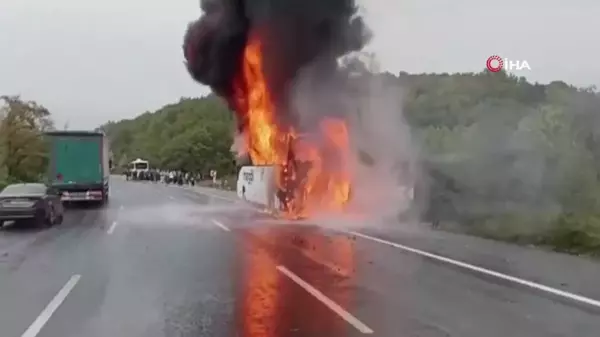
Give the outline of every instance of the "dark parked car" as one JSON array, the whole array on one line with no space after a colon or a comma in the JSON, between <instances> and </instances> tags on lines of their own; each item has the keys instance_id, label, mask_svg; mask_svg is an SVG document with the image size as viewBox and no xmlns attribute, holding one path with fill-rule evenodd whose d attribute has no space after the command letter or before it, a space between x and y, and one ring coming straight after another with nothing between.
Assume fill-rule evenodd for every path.
<instances>
[{"instance_id":1,"label":"dark parked car","mask_svg":"<svg viewBox=\"0 0 600 337\"><path fill-rule=\"evenodd\" d=\"M34 221L37 225L49 227L53 225L62 223L64 210L59 193L52 188L43 184L35 183L27 183L23 184L16 184L10 185L0 192L0 227L8 221L20 221L25 220Z\"/></svg>"}]
</instances>

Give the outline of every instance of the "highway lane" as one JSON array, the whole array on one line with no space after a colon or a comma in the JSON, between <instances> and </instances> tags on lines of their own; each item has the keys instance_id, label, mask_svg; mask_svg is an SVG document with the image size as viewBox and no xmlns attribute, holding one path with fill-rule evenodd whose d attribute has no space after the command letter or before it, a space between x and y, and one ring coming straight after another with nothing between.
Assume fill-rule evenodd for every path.
<instances>
[{"instance_id":1,"label":"highway lane","mask_svg":"<svg viewBox=\"0 0 600 337\"><path fill-rule=\"evenodd\" d=\"M44 231L29 230L15 231L29 244L19 244L2 264L0 271L0 325L3 336L62 336L232 336L236 333L245 336L270 336L270 331L276 335L312 336L324 333L335 336L339 327L347 328L345 322L314 298L308 295L291 280L280 276L272 262L272 257L261 249L240 244L238 239L212 222L214 216L240 210L211 198L187 194L181 189L156 185L115 180L112 184L112 196L108 208L71 211L63 226ZM301 315L296 304L309 311L306 315ZM14 240L2 232L4 242Z\"/></svg>"},{"instance_id":2,"label":"highway lane","mask_svg":"<svg viewBox=\"0 0 600 337\"><path fill-rule=\"evenodd\" d=\"M42 229L22 227L3 228L0 232L0 309L0 327L2 336L20 336L28 326L55 295L71 276L87 266L96 263L105 252L101 251L102 247L89 243L104 236L106 226L116 214L112 205L105 209L91 208L70 210L66 215L63 224L49 229Z\"/></svg>"},{"instance_id":3,"label":"highway lane","mask_svg":"<svg viewBox=\"0 0 600 337\"><path fill-rule=\"evenodd\" d=\"M129 336L361 336L367 334L375 336L596 336L600 328L600 309L531 289L434 260L359 236L310 224L276 221L228 200L230 193L198 189L208 195L177 187L113 179L111 202L106 208L70 210L63 225L47 230L3 230L0 234L0 334L8 337ZM388 239L402 241L408 234L388 231ZM466 248L454 247L453 255ZM385 229L372 235L384 236ZM515 271L506 267L502 272Z\"/></svg>"}]
</instances>

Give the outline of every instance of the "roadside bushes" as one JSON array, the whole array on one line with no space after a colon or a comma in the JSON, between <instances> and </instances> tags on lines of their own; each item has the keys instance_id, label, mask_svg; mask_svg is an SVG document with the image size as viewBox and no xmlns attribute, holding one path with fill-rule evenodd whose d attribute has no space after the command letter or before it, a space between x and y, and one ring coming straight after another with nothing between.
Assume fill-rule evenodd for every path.
<instances>
[{"instance_id":1,"label":"roadside bushes","mask_svg":"<svg viewBox=\"0 0 600 337\"><path fill-rule=\"evenodd\" d=\"M547 235L543 243L551 246L558 250L568 252L574 254L586 254L600 256L600 214L570 214L561 214L556 220L551 230Z\"/></svg>"}]
</instances>

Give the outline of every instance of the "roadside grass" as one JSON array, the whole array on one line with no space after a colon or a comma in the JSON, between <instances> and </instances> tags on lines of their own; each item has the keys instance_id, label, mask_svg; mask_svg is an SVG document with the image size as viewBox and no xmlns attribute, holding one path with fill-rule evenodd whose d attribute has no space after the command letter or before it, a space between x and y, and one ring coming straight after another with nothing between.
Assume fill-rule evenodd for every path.
<instances>
[{"instance_id":1,"label":"roadside grass","mask_svg":"<svg viewBox=\"0 0 600 337\"><path fill-rule=\"evenodd\" d=\"M490 217L470 220L457 225L456 223L452 224L442 223L440 229L472 235L490 239L523 245L530 245L550 249L554 251L577 255L583 255L600 258L600 215L594 214L587 215L579 214L559 214L561 215L549 217L520 215L510 215Z\"/></svg>"},{"instance_id":2,"label":"roadside grass","mask_svg":"<svg viewBox=\"0 0 600 337\"><path fill-rule=\"evenodd\" d=\"M545 243L553 247L557 250L579 255L591 255L596 257L600 257L600 215L585 215L563 214L556 220L552 229L547 233Z\"/></svg>"}]
</instances>

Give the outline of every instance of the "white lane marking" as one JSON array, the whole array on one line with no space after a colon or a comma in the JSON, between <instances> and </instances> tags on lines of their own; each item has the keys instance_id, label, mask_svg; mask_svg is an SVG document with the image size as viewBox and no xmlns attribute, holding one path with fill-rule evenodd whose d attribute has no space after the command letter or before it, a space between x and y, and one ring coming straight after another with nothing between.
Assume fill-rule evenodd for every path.
<instances>
[{"instance_id":1,"label":"white lane marking","mask_svg":"<svg viewBox=\"0 0 600 337\"><path fill-rule=\"evenodd\" d=\"M169 196L169 199L174 200L176 199L172 196Z\"/></svg>"},{"instance_id":2,"label":"white lane marking","mask_svg":"<svg viewBox=\"0 0 600 337\"><path fill-rule=\"evenodd\" d=\"M352 231L346 231L347 233L366 239L391 246L419 255L435 260L446 263L466 269L486 275L495 277L500 279L545 292L558 296L600 308L600 301L565 291L554 288L541 284L512 276L459 261L421 250L413 248L400 244L364 234Z\"/></svg>"},{"instance_id":3,"label":"white lane marking","mask_svg":"<svg viewBox=\"0 0 600 337\"><path fill-rule=\"evenodd\" d=\"M361 332L365 334L372 334L374 331L365 324L344 309L339 305L330 299L318 290L298 276L286 268L285 266L280 265L276 267L278 270L320 301L329 308L354 327Z\"/></svg>"},{"instance_id":4,"label":"white lane marking","mask_svg":"<svg viewBox=\"0 0 600 337\"><path fill-rule=\"evenodd\" d=\"M124 207L122 204L120 207L120 210L123 210L124 208Z\"/></svg>"},{"instance_id":5,"label":"white lane marking","mask_svg":"<svg viewBox=\"0 0 600 337\"><path fill-rule=\"evenodd\" d=\"M214 224L219 227L225 231L230 231L230 229L220 222L214 219L212 219L213 224Z\"/></svg>"},{"instance_id":6,"label":"white lane marking","mask_svg":"<svg viewBox=\"0 0 600 337\"><path fill-rule=\"evenodd\" d=\"M73 289L80 279L81 275L73 275L69 280L51 301L36 319L29 327L20 337L36 337L47 322L58 308L64 301L68 295Z\"/></svg>"},{"instance_id":7,"label":"white lane marking","mask_svg":"<svg viewBox=\"0 0 600 337\"><path fill-rule=\"evenodd\" d=\"M115 220L110 227L107 232L108 235L109 233L109 235L113 233L116 228L116 227L118 224Z\"/></svg>"}]
</instances>

